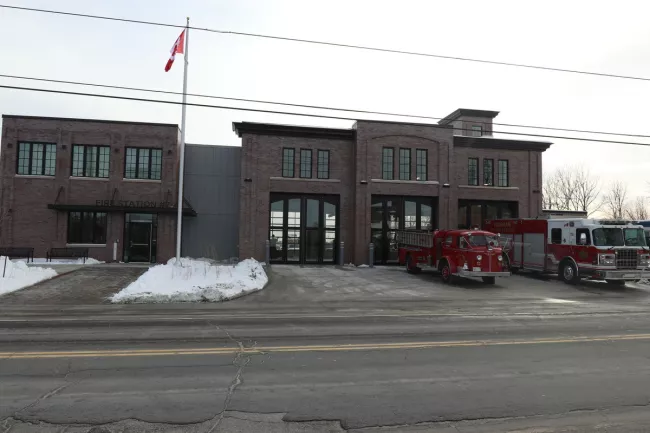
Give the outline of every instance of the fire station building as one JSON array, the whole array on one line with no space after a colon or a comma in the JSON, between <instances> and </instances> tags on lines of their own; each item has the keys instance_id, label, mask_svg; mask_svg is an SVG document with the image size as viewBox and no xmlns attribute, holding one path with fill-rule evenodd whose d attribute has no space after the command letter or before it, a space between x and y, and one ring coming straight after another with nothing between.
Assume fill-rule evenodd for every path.
<instances>
[{"instance_id":1,"label":"fire station building","mask_svg":"<svg viewBox=\"0 0 650 433\"><path fill-rule=\"evenodd\" d=\"M435 125L359 120L349 129L320 128L243 122L233 124L234 130L242 140L239 237L239 256L265 258L265 239L271 242L271 261L286 263L337 263L340 243L344 243L344 262L367 263L369 243L374 243L375 263L388 264L397 262L396 230L480 227L487 218L534 217L542 215L542 153L552 144L548 142L493 138L491 130L497 111L458 109Z\"/></svg>"},{"instance_id":2,"label":"fire station building","mask_svg":"<svg viewBox=\"0 0 650 433\"><path fill-rule=\"evenodd\" d=\"M266 241L270 243L270 260L276 263L332 264L339 262L340 246L344 246L344 262L367 263L369 243L374 245L376 263L388 264L397 262L396 230L480 227L485 219L541 216L542 154L552 143L492 137L492 121L498 113L493 111L458 109L437 124L424 124L358 120L350 129L326 128L243 122L232 124L241 141L241 146L187 145L185 159L182 254L194 257L266 259ZM103 261L164 262L174 256L179 162L179 127L174 124L165 124L3 115L0 155L0 247L32 247L36 257L44 257L51 248L85 246L90 256Z\"/></svg>"}]
</instances>

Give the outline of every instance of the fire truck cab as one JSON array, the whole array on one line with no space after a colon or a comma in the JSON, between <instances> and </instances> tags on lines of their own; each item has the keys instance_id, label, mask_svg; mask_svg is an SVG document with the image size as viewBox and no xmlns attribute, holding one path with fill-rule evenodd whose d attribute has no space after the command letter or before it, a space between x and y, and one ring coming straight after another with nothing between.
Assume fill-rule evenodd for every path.
<instances>
[{"instance_id":1,"label":"fire truck cab","mask_svg":"<svg viewBox=\"0 0 650 433\"><path fill-rule=\"evenodd\" d=\"M503 266L503 256L496 234L480 230L437 230L433 232L397 231L398 250L400 263L406 267L407 272L414 273L424 269L439 270L443 282L450 284L455 276L466 277L478 277L488 284L495 284L495 277L503 277L510 276L509 270Z\"/></svg>"},{"instance_id":2,"label":"fire truck cab","mask_svg":"<svg viewBox=\"0 0 650 433\"><path fill-rule=\"evenodd\" d=\"M611 284L621 285L628 281L634 281L650 277L650 249L647 244L643 226L626 221L566 218L568 219L516 219L492 220L485 223L485 228L500 234L505 253L504 258L513 273L521 269L550 273L557 273L560 279L569 284L575 284L583 278L597 280L604 280Z\"/></svg>"}]
</instances>

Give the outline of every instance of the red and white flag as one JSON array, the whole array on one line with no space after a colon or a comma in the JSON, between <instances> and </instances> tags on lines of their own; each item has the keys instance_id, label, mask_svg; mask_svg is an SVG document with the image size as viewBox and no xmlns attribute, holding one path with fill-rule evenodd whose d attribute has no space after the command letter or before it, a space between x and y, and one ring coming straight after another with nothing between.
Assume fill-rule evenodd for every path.
<instances>
[{"instance_id":1,"label":"red and white flag","mask_svg":"<svg viewBox=\"0 0 650 433\"><path fill-rule=\"evenodd\" d=\"M185 36L185 30L184 30L177 39L172 48L170 57L165 67L165 72L169 71L171 68L175 59L175 54L184 54Z\"/></svg>"}]
</instances>

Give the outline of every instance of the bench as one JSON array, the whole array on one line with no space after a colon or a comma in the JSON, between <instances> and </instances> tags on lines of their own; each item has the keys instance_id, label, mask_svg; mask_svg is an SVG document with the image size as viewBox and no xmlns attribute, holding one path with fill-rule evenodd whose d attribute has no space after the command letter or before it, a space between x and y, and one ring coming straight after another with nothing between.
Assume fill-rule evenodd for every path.
<instances>
[{"instance_id":1,"label":"bench","mask_svg":"<svg viewBox=\"0 0 650 433\"><path fill-rule=\"evenodd\" d=\"M54 258L72 258L74 259L79 258L83 258L84 264L88 256L89 249L81 247L67 247L65 248L52 248L47 252L46 257L46 261L50 261Z\"/></svg>"},{"instance_id":2,"label":"bench","mask_svg":"<svg viewBox=\"0 0 650 433\"><path fill-rule=\"evenodd\" d=\"M5 256L11 259L25 258L29 263L30 259L33 263L34 257L34 248L26 247L0 247L0 256Z\"/></svg>"}]
</instances>

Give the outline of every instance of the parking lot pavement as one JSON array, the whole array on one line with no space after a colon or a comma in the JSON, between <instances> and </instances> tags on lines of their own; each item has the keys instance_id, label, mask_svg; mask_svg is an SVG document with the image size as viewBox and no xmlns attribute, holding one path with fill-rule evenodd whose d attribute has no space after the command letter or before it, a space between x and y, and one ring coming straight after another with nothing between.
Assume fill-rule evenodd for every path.
<instances>
[{"instance_id":1,"label":"parking lot pavement","mask_svg":"<svg viewBox=\"0 0 650 433\"><path fill-rule=\"evenodd\" d=\"M402 267L382 266L373 268L273 265L268 271L270 279L269 285L264 290L232 302L241 303L303 303L308 304L334 302L380 302L393 303L403 301L412 301L444 303L451 305L455 303L485 307L492 303L500 304L511 303L523 309L528 305L543 304L576 308L598 307L604 309L624 304L629 309L634 309L634 305L650 307L650 287L630 284L624 287L612 287L605 283L586 281L574 286L559 282L555 276L542 276L524 272L504 278L498 278L496 284L489 285L475 279L459 279L452 285L443 284L437 273L425 272L415 275L407 274Z\"/></svg>"}]
</instances>

